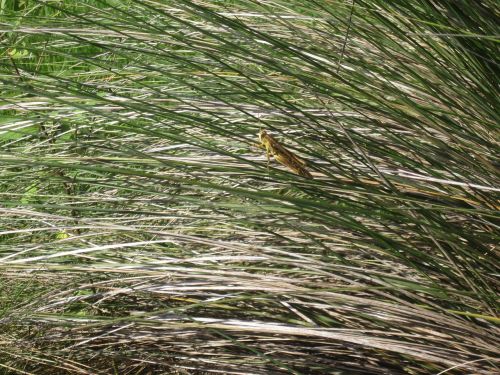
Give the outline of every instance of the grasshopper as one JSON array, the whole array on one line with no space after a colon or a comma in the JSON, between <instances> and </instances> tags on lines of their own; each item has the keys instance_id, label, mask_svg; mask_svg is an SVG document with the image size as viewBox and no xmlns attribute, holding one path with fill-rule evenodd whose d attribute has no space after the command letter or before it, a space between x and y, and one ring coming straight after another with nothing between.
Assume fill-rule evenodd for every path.
<instances>
[{"instance_id":1,"label":"grasshopper","mask_svg":"<svg viewBox=\"0 0 500 375\"><path fill-rule=\"evenodd\" d=\"M259 133L258 132L260 143L258 147L266 150L267 163L269 168L270 156L274 156L275 160L284 165L300 176L312 179L313 177L309 171L305 167L306 163L297 156L287 149L281 144L273 137L266 132L265 130L261 129Z\"/></svg>"}]
</instances>

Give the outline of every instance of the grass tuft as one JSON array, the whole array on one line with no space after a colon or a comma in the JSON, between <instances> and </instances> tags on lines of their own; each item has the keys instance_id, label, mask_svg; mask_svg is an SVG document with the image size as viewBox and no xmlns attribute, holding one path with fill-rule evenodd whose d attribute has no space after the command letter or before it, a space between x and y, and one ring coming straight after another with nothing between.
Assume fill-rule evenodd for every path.
<instances>
[{"instance_id":1,"label":"grass tuft","mask_svg":"<svg viewBox=\"0 0 500 375\"><path fill-rule=\"evenodd\" d=\"M491 374L498 370L498 203L500 188L498 149L498 10L494 1L301 1L95 0L62 2L33 0L0 2L0 370L15 374L195 374L199 373L256 374ZM306 162L313 179L304 178L272 160L268 169L265 152L254 145L262 128Z\"/></svg>"}]
</instances>

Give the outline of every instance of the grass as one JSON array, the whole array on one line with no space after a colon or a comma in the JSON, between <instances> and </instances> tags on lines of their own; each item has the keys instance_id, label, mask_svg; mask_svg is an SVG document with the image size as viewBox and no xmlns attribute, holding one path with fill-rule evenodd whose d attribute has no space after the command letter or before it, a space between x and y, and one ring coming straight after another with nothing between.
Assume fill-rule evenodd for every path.
<instances>
[{"instance_id":1,"label":"grass","mask_svg":"<svg viewBox=\"0 0 500 375\"><path fill-rule=\"evenodd\" d=\"M494 2L387 1L115 1L2 1L0 11L0 196L0 366L6 374L144 374L159 373L430 374L491 374L498 370L498 110L498 13ZM306 161L314 179L301 178L274 161L268 169L264 152L255 146L259 129L264 129Z\"/></svg>"}]
</instances>

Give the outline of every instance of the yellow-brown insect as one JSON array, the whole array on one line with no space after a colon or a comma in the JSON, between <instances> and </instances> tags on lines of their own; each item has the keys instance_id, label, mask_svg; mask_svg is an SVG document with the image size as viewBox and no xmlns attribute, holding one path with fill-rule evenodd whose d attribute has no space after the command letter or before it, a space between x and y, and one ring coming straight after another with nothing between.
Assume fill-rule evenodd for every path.
<instances>
[{"instance_id":1,"label":"yellow-brown insect","mask_svg":"<svg viewBox=\"0 0 500 375\"><path fill-rule=\"evenodd\" d=\"M268 166L270 161L270 156L274 156L277 161L290 169L295 173L301 176L308 178L314 178L311 174L305 167L306 163L278 142L275 138L270 135L264 130L260 129L259 136L260 143L259 147L265 149L266 153Z\"/></svg>"}]
</instances>

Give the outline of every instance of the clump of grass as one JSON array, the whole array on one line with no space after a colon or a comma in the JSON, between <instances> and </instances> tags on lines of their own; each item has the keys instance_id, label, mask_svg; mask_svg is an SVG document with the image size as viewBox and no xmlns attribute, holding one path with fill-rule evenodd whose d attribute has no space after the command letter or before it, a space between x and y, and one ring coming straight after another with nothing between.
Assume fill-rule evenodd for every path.
<instances>
[{"instance_id":1,"label":"clump of grass","mask_svg":"<svg viewBox=\"0 0 500 375\"><path fill-rule=\"evenodd\" d=\"M243 1L90 1L5 3L2 13L0 152L0 267L1 271L0 364L13 373L129 374L148 373L247 373L488 374L498 370L498 251L498 104L496 12L493 2L465 2L460 6L444 1L405 2ZM265 129L308 163L314 179L304 179L273 162L268 170L264 153L254 146L259 129Z\"/></svg>"}]
</instances>

